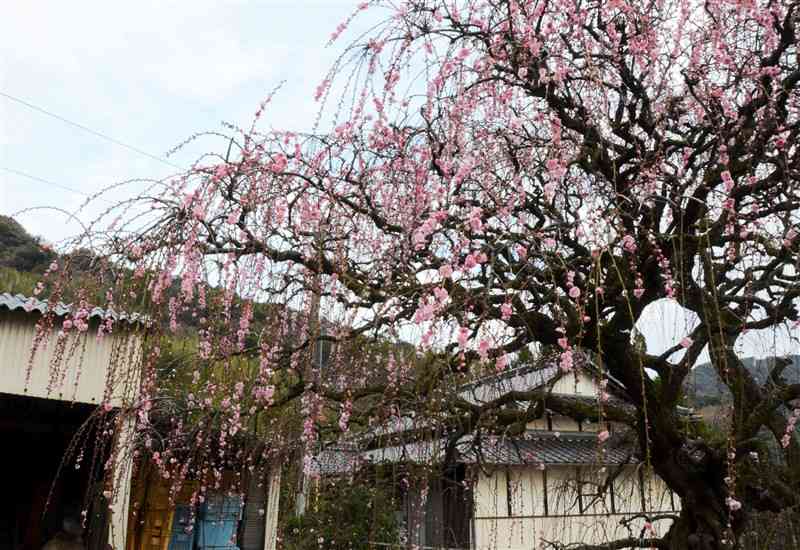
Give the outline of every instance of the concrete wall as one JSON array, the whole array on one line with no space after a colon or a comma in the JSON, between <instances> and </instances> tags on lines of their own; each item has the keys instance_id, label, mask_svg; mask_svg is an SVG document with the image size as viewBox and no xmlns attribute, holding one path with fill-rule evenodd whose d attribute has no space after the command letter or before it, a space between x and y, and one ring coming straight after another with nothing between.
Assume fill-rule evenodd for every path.
<instances>
[{"instance_id":1,"label":"concrete wall","mask_svg":"<svg viewBox=\"0 0 800 550\"><path fill-rule=\"evenodd\" d=\"M130 326L119 324L115 325L115 333L98 339L96 335L97 322L91 324L88 333L78 334L73 331L63 338L58 338L58 330L51 330L36 351L31 364L30 359L36 336L36 321L40 318L38 314L18 312L2 312L0 319L0 392L11 394L93 404L98 404L108 401L116 408L135 395L139 380L141 337L129 330Z\"/></svg>"},{"instance_id":2,"label":"concrete wall","mask_svg":"<svg viewBox=\"0 0 800 550\"><path fill-rule=\"evenodd\" d=\"M643 511L655 513L668 513L674 510L668 487L659 479L633 466L626 466L613 483L613 500L610 491L602 497L596 497L596 487L605 482L612 469L603 470L595 466L550 466L544 470L528 467L500 468L488 473L479 473L474 489L475 517L473 526L474 548L512 550L533 548L542 541L557 541L563 544L576 543L599 543L631 535L638 536L646 520L639 518L630 523L631 532L619 522ZM665 532L669 525L668 520L654 524L656 534ZM674 507L680 508L676 497Z\"/></svg>"}]
</instances>

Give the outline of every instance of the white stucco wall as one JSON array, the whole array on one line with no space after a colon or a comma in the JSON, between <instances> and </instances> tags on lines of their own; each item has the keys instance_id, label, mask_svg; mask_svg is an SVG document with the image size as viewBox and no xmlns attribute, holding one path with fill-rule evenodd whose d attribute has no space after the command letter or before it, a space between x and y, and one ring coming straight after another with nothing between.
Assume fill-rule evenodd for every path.
<instances>
[{"instance_id":1,"label":"white stucco wall","mask_svg":"<svg viewBox=\"0 0 800 550\"><path fill-rule=\"evenodd\" d=\"M641 518L634 519L630 524L630 531L618 522L626 516L618 515L607 516L584 516L560 518L504 518L475 520L475 550L528 550L539 548L542 542L558 542L562 544L580 543L597 544L631 536L639 536L645 520ZM660 521L654 526L655 532L652 536L658 537L666 533L669 527L668 521Z\"/></svg>"},{"instance_id":2,"label":"white stucco wall","mask_svg":"<svg viewBox=\"0 0 800 550\"><path fill-rule=\"evenodd\" d=\"M614 483L614 506L609 493L593 502L588 498L582 498L582 508L577 497L579 470L574 466L550 466L544 471L532 467L500 468L488 473L479 473L474 487L475 515L473 528L475 549L521 550L533 548L543 540L563 543L599 543L630 535L627 528L619 522L643 511L664 513L673 511L669 491L664 483L655 476L644 473L646 506L642 506L639 472L635 466L625 467ZM610 471L586 466L580 468L580 479L603 482ZM644 524L644 518L631 521L632 532L637 537ZM656 534L663 534L669 526L668 520L654 524ZM543 484L547 480L547 511L544 505L545 492ZM584 492L592 490L584 485ZM680 506L675 498L675 508Z\"/></svg>"},{"instance_id":3,"label":"white stucco wall","mask_svg":"<svg viewBox=\"0 0 800 550\"><path fill-rule=\"evenodd\" d=\"M576 395L591 397L598 397L598 388L596 382L592 377L584 373L577 372L564 374L553 386L552 392L557 394ZM557 415L552 415L549 424L546 417L533 420L526 425L527 430L549 430L561 432L584 431L598 432L602 428L596 423L585 422L579 427L577 422L573 418Z\"/></svg>"},{"instance_id":4,"label":"white stucco wall","mask_svg":"<svg viewBox=\"0 0 800 550\"><path fill-rule=\"evenodd\" d=\"M596 383L592 377L580 371L574 371L563 375L553 384L552 392L560 394L572 394L584 396L597 396L598 391Z\"/></svg>"}]
</instances>

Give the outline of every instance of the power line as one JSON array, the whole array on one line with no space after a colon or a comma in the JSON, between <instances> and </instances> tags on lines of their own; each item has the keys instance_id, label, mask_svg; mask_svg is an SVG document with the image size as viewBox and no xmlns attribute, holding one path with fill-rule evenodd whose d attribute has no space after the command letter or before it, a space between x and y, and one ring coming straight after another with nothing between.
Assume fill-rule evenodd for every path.
<instances>
[{"instance_id":1,"label":"power line","mask_svg":"<svg viewBox=\"0 0 800 550\"><path fill-rule=\"evenodd\" d=\"M99 193L94 193L94 194L83 191L49 180L21 171L6 167L0 166L0 170L23 177L70 192L78 194L87 197L87 198L100 200L110 204L115 204L113 201L100 195Z\"/></svg>"},{"instance_id":2,"label":"power line","mask_svg":"<svg viewBox=\"0 0 800 550\"><path fill-rule=\"evenodd\" d=\"M0 166L0 170L20 176L64 190L82 195L90 198L92 195L83 191L66 186L28 173L6 167Z\"/></svg>"},{"instance_id":3,"label":"power line","mask_svg":"<svg viewBox=\"0 0 800 550\"><path fill-rule=\"evenodd\" d=\"M170 161L158 156L152 154L100 132L78 123L24 100L1 91L0 95L10 100L25 106L33 110L51 117L96 136L100 138L154 160L182 171L184 168Z\"/></svg>"}]
</instances>

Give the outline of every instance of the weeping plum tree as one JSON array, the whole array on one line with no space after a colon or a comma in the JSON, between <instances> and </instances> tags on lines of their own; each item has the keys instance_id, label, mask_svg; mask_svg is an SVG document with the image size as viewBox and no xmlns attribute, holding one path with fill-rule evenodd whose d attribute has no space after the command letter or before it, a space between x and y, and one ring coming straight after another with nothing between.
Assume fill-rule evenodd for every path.
<instances>
[{"instance_id":1,"label":"weeping plum tree","mask_svg":"<svg viewBox=\"0 0 800 550\"><path fill-rule=\"evenodd\" d=\"M518 354L537 346L553 350L561 370L571 372L580 353L591 352L604 372L625 384L628 410L598 399L598 415L630 424L638 435L639 454L682 500L682 512L663 539L610 541L606 548L650 547L705 550L736 547L749 514L796 509L800 503L800 445L793 428L800 387L784 382L780 360L762 385L745 369L736 349L745 332L798 326L800 182L797 1L406 0L362 5L387 19L349 47L316 91L316 100L339 105L320 111L334 120L328 131L301 133L257 130L270 105L262 104L250 129L232 132L226 154L204 156L187 173L157 183L150 194L120 206L113 232L102 232L106 254L134 274L110 289L120 308L134 300L174 329L180 318L194 318L199 327L198 362L230 366L238 357L258 358L258 368L229 388L213 380L197 385L189 401L198 419L213 414L221 433L207 455L225 446L225 435L248 430L250 420L297 401L305 419L300 439L307 449L324 433L333 438L417 404L429 419L458 417L461 434L478 428L501 433L542 413L538 391L522 392L479 406L460 399L453 385L479 370L503 371ZM724 445L688 434L677 413L686 376L704 351L733 396L731 430ZM333 359L329 377L309 367L320 316L329 320L326 340L343 342L364 336L413 337L431 360L422 385L402 357ZM669 302L697 319L679 343L658 356L631 337L648 306L657 302ZM196 424L175 421L170 440L199 448L209 441ZM781 450L773 469L761 469L753 444L766 431ZM256 331L252 322L254 301L284 304ZM574 403L551 400L547 406L569 416ZM146 384L140 408L151 407L154 387ZM290 444L272 431L270 448ZM208 472L200 458L185 466ZM355 15L337 28L332 40L345 31ZM529 402L529 407L508 408L510 401ZM159 462L171 453L167 440ZM177 280L180 291L165 292Z\"/></svg>"}]
</instances>

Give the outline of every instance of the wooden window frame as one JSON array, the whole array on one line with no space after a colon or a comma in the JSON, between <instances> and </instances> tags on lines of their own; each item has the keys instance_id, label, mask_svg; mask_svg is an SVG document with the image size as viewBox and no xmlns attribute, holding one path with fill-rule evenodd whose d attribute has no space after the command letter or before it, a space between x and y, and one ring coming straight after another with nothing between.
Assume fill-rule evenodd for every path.
<instances>
[{"instance_id":1,"label":"wooden window frame","mask_svg":"<svg viewBox=\"0 0 800 550\"><path fill-rule=\"evenodd\" d=\"M507 516L509 518L513 517L512 511L513 511L512 505L511 488L510 472L510 468L507 467L505 470L506 488L506 494Z\"/></svg>"},{"instance_id":2,"label":"wooden window frame","mask_svg":"<svg viewBox=\"0 0 800 550\"><path fill-rule=\"evenodd\" d=\"M616 480L616 476L610 480L609 490L610 494L611 506L612 514L617 514L616 505L615 491L614 489Z\"/></svg>"},{"instance_id":3,"label":"wooden window frame","mask_svg":"<svg viewBox=\"0 0 800 550\"><path fill-rule=\"evenodd\" d=\"M644 470L641 466L638 469L638 476L640 496L641 500L641 504L639 512L650 512L647 509L647 503L645 498L644 475Z\"/></svg>"},{"instance_id":4,"label":"wooden window frame","mask_svg":"<svg viewBox=\"0 0 800 550\"><path fill-rule=\"evenodd\" d=\"M580 514L584 514L585 510L583 504L583 485L581 473L581 468L579 465L576 469L577 494L578 508Z\"/></svg>"},{"instance_id":5,"label":"wooden window frame","mask_svg":"<svg viewBox=\"0 0 800 550\"><path fill-rule=\"evenodd\" d=\"M584 480L582 475L584 471L584 467L576 467L577 473L576 477L577 483L577 490L579 509L581 514L587 513L588 507L593 506L599 502L605 503L604 495L600 495L601 486L591 481ZM612 503L612 513L615 513L614 509L613 482L612 484L611 495ZM585 492L586 487L590 488L591 492Z\"/></svg>"},{"instance_id":6,"label":"wooden window frame","mask_svg":"<svg viewBox=\"0 0 800 550\"><path fill-rule=\"evenodd\" d=\"M546 468L542 470L543 492L544 515L545 517L549 516L548 493L548 485L547 472Z\"/></svg>"}]
</instances>

